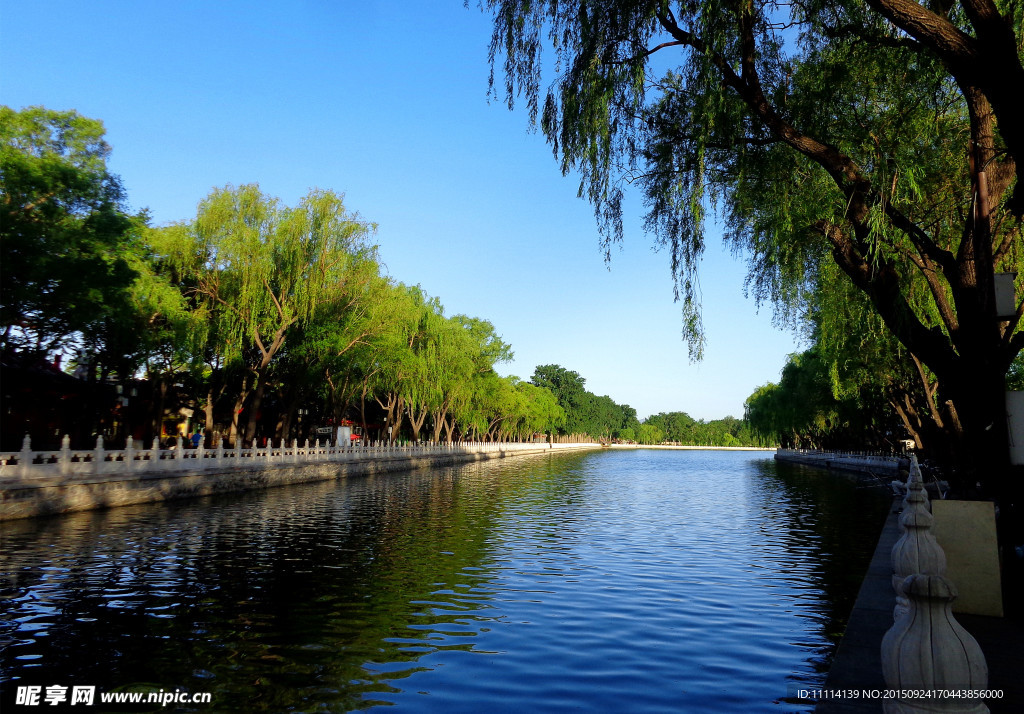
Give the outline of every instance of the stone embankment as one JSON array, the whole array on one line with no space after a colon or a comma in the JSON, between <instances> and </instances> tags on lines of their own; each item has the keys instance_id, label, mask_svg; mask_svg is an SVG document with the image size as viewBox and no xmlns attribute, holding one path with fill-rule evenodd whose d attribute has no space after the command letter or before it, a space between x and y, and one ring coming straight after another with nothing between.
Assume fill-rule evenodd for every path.
<instances>
[{"instance_id":1,"label":"stone embankment","mask_svg":"<svg viewBox=\"0 0 1024 714\"><path fill-rule=\"evenodd\" d=\"M290 446L232 450L218 449L148 449L103 450L101 441L94 451L74 452L67 448L51 452L31 451L28 445L19 452L0 453L0 521L242 491L341 478L452 465L520 455L565 453L574 450L600 448L600 444L484 443L429 444L417 446L377 445L364 447Z\"/></svg>"}]
</instances>

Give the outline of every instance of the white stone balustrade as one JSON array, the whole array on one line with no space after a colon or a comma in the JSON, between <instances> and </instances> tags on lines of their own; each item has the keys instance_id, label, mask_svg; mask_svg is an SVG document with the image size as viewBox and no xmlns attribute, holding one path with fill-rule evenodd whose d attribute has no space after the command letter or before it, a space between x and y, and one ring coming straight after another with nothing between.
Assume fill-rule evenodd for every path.
<instances>
[{"instance_id":1,"label":"white stone balustrade","mask_svg":"<svg viewBox=\"0 0 1024 714\"><path fill-rule=\"evenodd\" d=\"M161 448L156 438L150 448L137 448L130 436L123 450L106 450L101 436L92 450L71 450L69 436L64 436L59 451L32 451L30 437L25 435L20 451L0 452L0 477L27 479L60 476L68 477L105 474L152 473L240 468L257 465L357 460L377 458L398 458L441 453L460 454L572 449L584 446L597 447L596 443L473 442L431 443L399 445L387 442L376 442L362 446L343 445L339 446L323 445L317 440L312 450L307 439L305 446L300 448L296 439L289 447L282 438L279 446L243 448L236 444L233 449L226 449L222 438L214 445L206 445L202 439L196 449L185 449L181 436L172 448Z\"/></svg>"}]
</instances>

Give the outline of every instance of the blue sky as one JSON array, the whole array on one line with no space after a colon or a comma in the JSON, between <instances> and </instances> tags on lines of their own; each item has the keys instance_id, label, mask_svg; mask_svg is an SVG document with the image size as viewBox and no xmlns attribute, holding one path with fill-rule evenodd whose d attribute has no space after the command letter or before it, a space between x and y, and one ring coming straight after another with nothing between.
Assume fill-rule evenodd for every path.
<instances>
[{"instance_id":1,"label":"blue sky","mask_svg":"<svg viewBox=\"0 0 1024 714\"><path fill-rule=\"evenodd\" d=\"M642 231L638 199L622 245L605 266L590 205L576 197L577 179L562 176L547 144L528 128L527 112L487 100L489 19L460 0L295 0L290 2L89 0L0 0L0 102L16 108L34 105L73 110L104 121L113 151L110 168L121 176L134 209L149 207L155 224L188 219L212 187L253 182L292 205L313 186L344 192L347 206L378 225L377 241L389 275L439 296L448 314L464 313L490 320L516 353L515 361L499 370L528 379L537 364L558 363L583 375L590 390L635 407L641 416L677 409L705 419L742 415L744 399L759 385L777 380L787 354L799 349L792 335L771 326L771 309L743 297L744 263L730 256L713 234L700 272L707 343L704 362L691 365L681 335L681 307L673 302L668 259Z\"/></svg>"}]
</instances>

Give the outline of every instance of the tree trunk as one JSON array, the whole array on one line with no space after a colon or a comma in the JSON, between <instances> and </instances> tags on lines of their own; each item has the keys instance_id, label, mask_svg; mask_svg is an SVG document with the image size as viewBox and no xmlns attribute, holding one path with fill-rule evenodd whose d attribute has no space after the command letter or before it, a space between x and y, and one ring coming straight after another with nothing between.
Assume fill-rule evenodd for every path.
<instances>
[{"instance_id":1,"label":"tree trunk","mask_svg":"<svg viewBox=\"0 0 1024 714\"><path fill-rule=\"evenodd\" d=\"M250 403L245 436L245 440L250 442L254 439L257 425L257 421L262 404L262 400L265 392L266 384L263 374L256 374L257 384Z\"/></svg>"},{"instance_id":2,"label":"tree trunk","mask_svg":"<svg viewBox=\"0 0 1024 714\"><path fill-rule=\"evenodd\" d=\"M424 408L420 410L418 416L411 406L407 406L406 410L408 418L409 418L413 436L413 441L419 441L419 434L428 413L428 410Z\"/></svg>"},{"instance_id":3,"label":"tree trunk","mask_svg":"<svg viewBox=\"0 0 1024 714\"><path fill-rule=\"evenodd\" d=\"M214 396L214 391L211 383L208 389L205 410L204 408L205 419L204 423L205 427L205 433L207 434L207 438L212 438L214 422L213 414Z\"/></svg>"},{"instance_id":4,"label":"tree trunk","mask_svg":"<svg viewBox=\"0 0 1024 714\"><path fill-rule=\"evenodd\" d=\"M154 436L162 440L163 420L168 385L166 379L162 375L157 377L155 388L156 396L155 403L155 412L153 415L153 432Z\"/></svg>"},{"instance_id":5,"label":"tree trunk","mask_svg":"<svg viewBox=\"0 0 1024 714\"><path fill-rule=\"evenodd\" d=\"M952 444L955 472L955 485L964 497L994 498L1007 504L1011 494L1009 451L1009 435L1005 413L1005 377L997 371L978 366L953 375L943 376L940 380L940 389L951 407L951 421L954 426Z\"/></svg>"},{"instance_id":6,"label":"tree trunk","mask_svg":"<svg viewBox=\"0 0 1024 714\"><path fill-rule=\"evenodd\" d=\"M233 407L229 435L229 439L233 447L237 446L241 438L239 431L239 417L242 412L244 405L249 393L248 384L248 375L243 377L238 396Z\"/></svg>"},{"instance_id":7,"label":"tree trunk","mask_svg":"<svg viewBox=\"0 0 1024 714\"><path fill-rule=\"evenodd\" d=\"M291 432L295 414L301 404L304 395L302 389L291 389L291 394L286 401L286 405L279 417L275 430L275 437L278 439L286 439L299 438L301 442L304 435L300 434L293 436Z\"/></svg>"}]
</instances>

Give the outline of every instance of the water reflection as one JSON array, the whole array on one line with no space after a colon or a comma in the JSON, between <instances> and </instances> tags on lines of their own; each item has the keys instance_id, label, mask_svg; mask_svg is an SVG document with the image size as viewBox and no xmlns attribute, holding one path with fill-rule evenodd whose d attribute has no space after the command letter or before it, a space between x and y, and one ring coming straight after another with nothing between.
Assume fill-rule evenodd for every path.
<instances>
[{"instance_id":1,"label":"water reflection","mask_svg":"<svg viewBox=\"0 0 1024 714\"><path fill-rule=\"evenodd\" d=\"M214 692L214 711L341 711L396 704L417 711L550 711L573 707L622 711L698 711L759 710L785 696L787 682L819 683L879 531L885 499L834 477L783 468L749 453L643 451L566 455L286 488L237 496L4 524L0 639L4 705L16 684L95 684L101 691L146 686Z\"/></svg>"}]
</instances>

